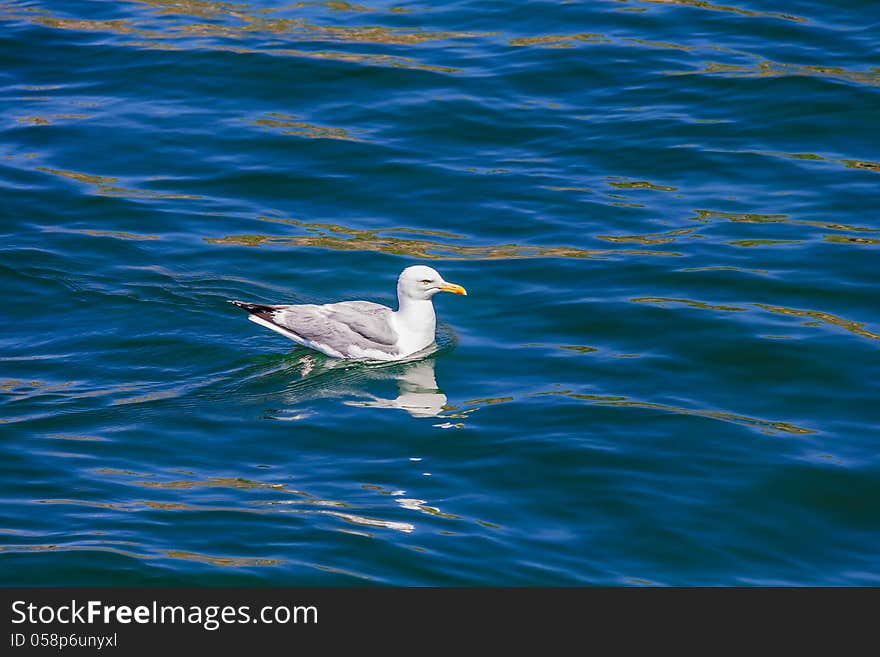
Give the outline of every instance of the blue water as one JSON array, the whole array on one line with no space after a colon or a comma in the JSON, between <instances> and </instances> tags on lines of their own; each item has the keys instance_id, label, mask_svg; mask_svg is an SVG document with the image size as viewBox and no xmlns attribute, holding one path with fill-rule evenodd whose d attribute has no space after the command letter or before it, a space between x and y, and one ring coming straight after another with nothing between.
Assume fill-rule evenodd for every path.
<instances>
[{"instance_id":1,"label":"blue water","mask_svg":"<svg viewBox=\"0 0 880 657\"><path fill-rule=\"evenodd\" d=\"M0 2L0 290L0 584L203 585L880 585L880 403L880 309L878 304L880 16L875 2L636 0L581 2L281 2L16 0ZM227 299L274 304L364 299L393 305L397 273L415 263L429 264L470 293L438 296L438 351L420 361L379 366L333 361L251 323Z\"/></svg>"}]
</instances>

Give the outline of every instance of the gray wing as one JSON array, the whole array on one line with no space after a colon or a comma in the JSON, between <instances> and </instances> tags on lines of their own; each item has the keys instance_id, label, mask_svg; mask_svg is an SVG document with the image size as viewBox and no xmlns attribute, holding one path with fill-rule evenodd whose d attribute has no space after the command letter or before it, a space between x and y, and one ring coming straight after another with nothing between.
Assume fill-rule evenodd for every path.
<instances>
[{"instance_id":1,"label":"gray wing","mask_svg":"<svg viewBox=\"0 0 880 657\"><path fill-rule=\"evenodd\" d=\"M388 353L393 352L398 337L390 323L391 309L384 306L364 301L353 301L321 305L304 304L274 307L269 320L290 331L311 346L318 348L327 347L343 355L350 355L352 347L377 350Z\"/></svg>"},{"instance_id":2,"label":"gray wing","mask_svg":"<svg viewBox=\"0 0 880 657\"><path fill-rule=\"evenodd\" d=\"M399 336L390 324L391 309L382 305L364 301L350 301L322 306L329 312L328 319L347 325L352 330L372 342L389 346L396 344Z\"/></svg>"}]
</instances>

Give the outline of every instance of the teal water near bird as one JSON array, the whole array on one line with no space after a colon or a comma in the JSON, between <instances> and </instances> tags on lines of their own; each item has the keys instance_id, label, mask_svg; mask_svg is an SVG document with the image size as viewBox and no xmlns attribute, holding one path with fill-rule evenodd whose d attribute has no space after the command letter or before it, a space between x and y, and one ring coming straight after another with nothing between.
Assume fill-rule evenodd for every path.
<instances>
[{"instance_id":1,"label":"teal water near bird","mask_svg":"<svg viewBox=\"0 0 880 657\"><path fill-rule=\"evenodd\" d=\"M880 230L878 19L875 3L648 0L590 2L222 2L9 0L1 3L0 286L0 585L878 585L880 309L877 301ZM228 299L257 304L324 304L357 299L396 308L396 277L410 265L428 265L469 292L435 297L437 344L416 358L380 363L332 358L253 324Z\"/></svg>"}]
</instances>

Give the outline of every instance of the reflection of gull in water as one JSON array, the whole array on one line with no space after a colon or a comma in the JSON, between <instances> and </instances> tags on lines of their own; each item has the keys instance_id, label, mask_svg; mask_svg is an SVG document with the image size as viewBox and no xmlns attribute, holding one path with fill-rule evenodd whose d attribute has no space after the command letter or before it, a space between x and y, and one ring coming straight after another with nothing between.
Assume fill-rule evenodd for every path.
<instances>
[{"instance_id":1,"label":"reflection of gull in water","mask_svg":"<svg viewBox=\"0 0 880 657\"><path fill-rule=\"evenodd\" d=\"M448 398L438 389L435 376L435 362L432 358L408 364L398 375L399 395L394 399L389 399L374 397L369 401L345 401L345 405L378 408L395 408L404 410L414 417L436 417L443 411Z\"/></svg>"},{"instance_id":2,"label":"reflection of gull in water","mask_svg":"<svg viewBox=\"0 0 880 657\"><path fill-rule=\"evenodd\" d=\"M438 389L435 373L436 356L444 349L436 344L404 361L371 363L331 358L313 351L297 351L285 357L272 359L266 364L257 367L249 374L239 374L239 386L265 399L264 386L274 380L283 383L283 389L278 392L284 407L270 411L270 415L276 419L290 421L303 420L313 415L312 402L322 399L338 399L346 406L365 408L387 408L404 410L416 418L442 417L447 403L447 396ZM397 396L385 389L396 383Z\"/></svg>"}]
</instances>

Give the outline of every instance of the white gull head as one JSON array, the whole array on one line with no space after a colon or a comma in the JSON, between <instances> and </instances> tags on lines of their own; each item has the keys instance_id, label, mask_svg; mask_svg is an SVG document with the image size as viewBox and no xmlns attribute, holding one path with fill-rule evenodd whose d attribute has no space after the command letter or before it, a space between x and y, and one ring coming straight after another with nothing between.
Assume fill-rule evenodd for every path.
<instances>
[{"instance_id":1,"label":"white gull head","mask_svg":"<svg viewBox=\"0 0 880 657\"><path fill-rule=\"evenodd\" d=\"M401 304L405 304L406 300L429 301L437 292L445 291L466 296L466 290L459 285L446 282L438 272L429 266L416 265L405 268L399 276L397 287L398 298Z\"/></svg>"}]
</instances>

